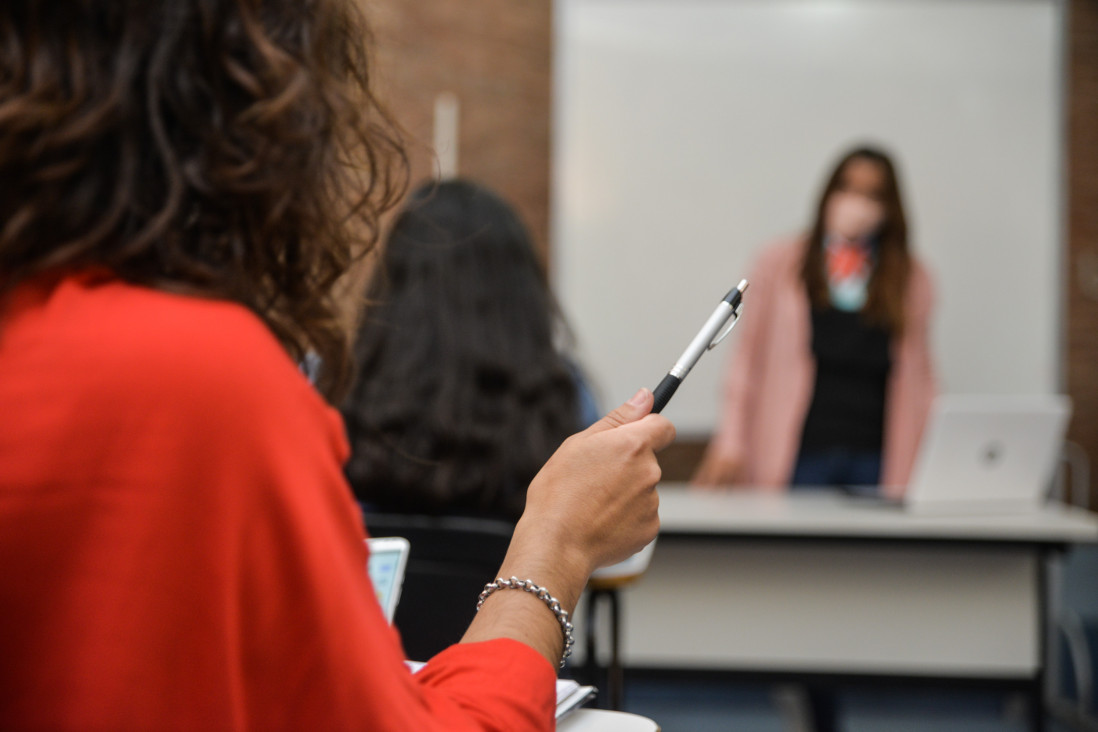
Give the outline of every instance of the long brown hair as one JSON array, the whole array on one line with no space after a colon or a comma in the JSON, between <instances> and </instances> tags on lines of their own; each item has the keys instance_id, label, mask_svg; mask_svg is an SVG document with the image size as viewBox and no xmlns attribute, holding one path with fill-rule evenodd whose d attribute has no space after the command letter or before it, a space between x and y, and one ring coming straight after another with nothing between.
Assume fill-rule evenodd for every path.
<instances>
[{"instance_id":1,"label":"long brown hair","mask_svg":"<svg viewBox=\"0 0 1098 732\"><path fill-rule=\"evenodd\" d=\"M902 333L904 326L904 299L911 266L906 219L900 193L896 168L889 155L877 148L859 147L843 155L830 176L817 205L814 223L809 233L807 249L802 271L802 277L814 308L828 308L830 303L824 268L825 209L829 198L840 186L847 165L856 160L867 160L877 165L883 173L885 182L882 201L885 213L883 223L877 234L877 256L875 268L868 284L867 300L862 312L867 322L884 327L894 334Z\"/></svg>"},{"instance_id":2,"label":"long brown hair","mask_svg":"<svg viewBox=\"0 0 1098 732\"><path fill-rule=\"evenodd\" d=\"M371 92L367 28L351 1L335 0L58 0L0 3L0 237L0 295L44 271L104 265L129 282L241 302L261 317L294 358L313 351L324 364L318 386L332 399L342 392L349 372L349 336L339 320L332 285L377 239L379 214L398 200L406 185L406 163L396 127Z\"/></svg>"}]
</instances>

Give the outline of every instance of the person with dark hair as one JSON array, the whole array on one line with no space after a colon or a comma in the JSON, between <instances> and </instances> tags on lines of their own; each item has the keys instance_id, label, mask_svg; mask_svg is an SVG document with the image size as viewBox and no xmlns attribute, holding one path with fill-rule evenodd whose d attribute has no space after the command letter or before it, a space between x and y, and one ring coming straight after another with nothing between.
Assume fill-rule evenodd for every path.
<instances>
[{"instance_id":1,"label":"person with dark hair","mask_svg":"<svg viewBox=\"0 0 1098 732\"><path fill-rule=\"evenodd\" d=\"M484 186L462 180L426 183L415 191L395 221L365 296L369 309L357 336L356 355L362 373L342 408L352 451L346 470L354 493L366 507L387 512L487 516L515 520L522 513L527 483L567 436L597 420L591 397L577 377L577 369L556 347L564 330L562 318L526 229L512 207Z\"/></svg>"},{"instance_id":2,"label":"person with dark hair","mask_svg":"<svg viewBox=\"0 0 1098 732\"><path fill-rule=\"evenodd\" d=\"M808 234L767 247L752 268L750 313L739 332L737 348L727 365L721 423L692 479L695 485L707 487L736 484L768 490L815 486L866 486L865 490L900 495L906 484L936 389L928 339L932 296L930 276L911 252L896 168L888 154L874 147L859 147L844 154L827 179ZM838 710L832 689L810 685L793 691L804 704L815 732L830 732L838 728Z\"/></svg>"},{"instance_id":3,"label":"person with dark hair","mask_svg":"<svg viewBox=\"0 0 1098 732\"><path fill-rule=\"evenodd\" d=\"M332 287L374 243L380 214L403 194L406 166L396 129L370 92L369 35L351 0L60 0L0 3L0 410L0 715L5 729L219 729L550 730L554 728L555 666L568 651L571 612L592 569L622 559L651 541L658 529L656 451L674 439L674 427L651 410L652 394L644 390L584 432L569 437L533 479L500 576L519 579L493 582L465 637L413 675L367 579L365 531L341 466L349 452L336 404L350 375L350 345ZM320 364L318 393L297 367L308 353Z\"/></svg>"},{"instance_id":4,"label":"person with dark hair","mask_svg":"<svg viewBox=\"0 0 1098 732\"><path fill-rule=\"evenodd\" d=\"M726 373L721 421L692 480L702 486L737 484L779 490L791 485L881 485L895 495L905 487L936 388L928 339L932 296L930 276L911 251L895 165L885 151L863 146L845 154L828 177L808 234L766 248L750 274L752 302Z\"/></svg>"}]
</instances>

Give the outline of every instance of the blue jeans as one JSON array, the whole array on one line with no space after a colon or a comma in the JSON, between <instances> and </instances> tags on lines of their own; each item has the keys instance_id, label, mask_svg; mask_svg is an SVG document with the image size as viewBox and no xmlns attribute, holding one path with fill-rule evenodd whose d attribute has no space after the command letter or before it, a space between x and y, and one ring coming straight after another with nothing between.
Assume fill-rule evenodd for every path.
<instances>
[{"instance_id":1,"label":"blue jeans","mask_svg":"<svg viewBox=\"0 0 1098 732\"><path fill-rule=\"evenodd\" d=\"M842 447L802 452L798 457L791 482L793 487L810 486L849 486L853 485L874 486L880 484L881 456L880 452L848 450Z\"/></svg>"}]
</instances>

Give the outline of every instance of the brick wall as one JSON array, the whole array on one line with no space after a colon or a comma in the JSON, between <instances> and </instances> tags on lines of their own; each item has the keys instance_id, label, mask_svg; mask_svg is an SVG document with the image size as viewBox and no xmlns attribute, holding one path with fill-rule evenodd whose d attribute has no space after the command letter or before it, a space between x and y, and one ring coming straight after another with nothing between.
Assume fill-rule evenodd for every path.
<instances>
[{"instance_id":1,"label":"brick wall","mask_svg":"<svg viewBox=\"0 0 1098 732\"><path fill-rule=\"evenodd\" d=\"M450 91L459 99L459 173L489 185L515 205L532 232L537 248L544 253L548 243L550 142L551 34L552 0L361 0L375 30L379 87L383 98L410 135L413 185L433 174L433 117L436 96Z\"/></svg>"},{"instance_id":2,"label":"brick wall","mask_svg":"<svg viewBox=\"0 0 1098 732\"><path fill-rule=\"evenodd\" d=\"M1074 415L1068 437L1081 445L1089 455L1092 475L1098 473L1098 0L1072 0L1069 6L1070 21L1068 62L1069 74L1068 99L1068 239L1067 386L1074 403ZM1091 505L1098 508L1098 481L1091 479Z\"/></svg>"}]
</instances>

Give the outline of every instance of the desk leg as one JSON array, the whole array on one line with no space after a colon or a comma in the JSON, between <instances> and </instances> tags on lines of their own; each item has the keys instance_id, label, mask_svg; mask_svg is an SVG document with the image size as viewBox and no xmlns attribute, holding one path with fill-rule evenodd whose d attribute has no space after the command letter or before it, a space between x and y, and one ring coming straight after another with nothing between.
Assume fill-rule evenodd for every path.
<instances>
[{"instance_id":1,"label":"desk leg","mask_svg":"<svg viewBox=\"0 0 1098 732\"><path fill-rule=\"evenodd\" d=\"M586 618L586 654L585 667L589 682L599 687L599 699L607 698L609 710L621 711L623 706L624 673L620 653L620 604L617 589L594 589L589 591ZM610 659L607 667L603 670L597 661L596 634L597 608L604 597L609 607L610 645Z\"/></svg>"},{"instance_id":2,"label":"desk leg","mask_svg":"<svg viewBox=\"0 0 1098 732\"><path fill-rule=\"evenodd\" d=\"M586 612L586 635L585 644L586 648L585 671L587 682L598 688L596 703L601 707L600 703L604 692L604 688L597 659L596 627L598 598L598 591L589 591Z\"/></svg>"},{"instance_id":3,"label":"desk leg","mask_svg":"<svg viewBox=\"0 0 1098 732\"><path fill-rule=\"evenodd\" d=\"M1038 550L1035 570L1037 587L1036 597L1037 603L1037 631L1038 647L1037 658L1038 666L1036 676L1031 683L1028 708L1030 729L1034 732L1043 732L1045 728L1045 706L1046 690L1054 638L1050 636L1051 630L1050 623L1053 599L1050 593L1050 563L1054 560L1051 551L1046 547L1043 551Z\"/></svg>"},{"instance_id":4,"label":"desk leg","mask_svg":"<svg viewBox=\"0 0 1098 732\"><path fill-rule=\"evenodd\" d=\"M1046 729L1045 722L1044 683L1042 676L1038 674L1038 678L1030 683L1025 696L1026 705L1027 727L1032 732L1042 732Z\"/></svg>"},{"instance_id":5,"label":"desk leg","mask_svg":"<svg viewBox=\"0 0 1098 732\"><path fill-rule=\"evenodd\" d=\"M620 656L620 610L619 595L617 590L611 589L606 594L610 606L611 618L611 656L608 671L608 687L611 709L621 711L623 707L623 692L624 682L623 669Z\"/></svg>"}]
</instances>

